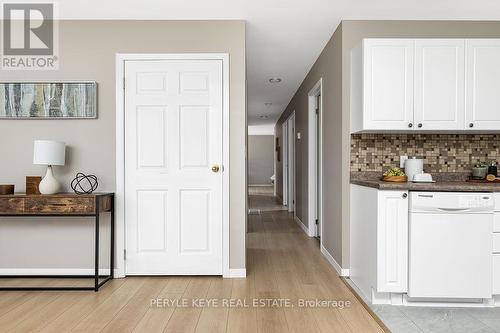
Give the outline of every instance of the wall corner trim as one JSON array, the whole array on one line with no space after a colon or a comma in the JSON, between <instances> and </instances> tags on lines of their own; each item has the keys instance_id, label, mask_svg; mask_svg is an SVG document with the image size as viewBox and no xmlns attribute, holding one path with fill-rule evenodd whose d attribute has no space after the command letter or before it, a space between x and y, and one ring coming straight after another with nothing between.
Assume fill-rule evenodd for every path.
<instances>
[{"instance_id":1,"label":"wall corner trim","mask_svg":"<svg viewBox=\"0 0 500 333\"><path fill-rule=\"evenodd\" d=\"M350 275L349 269L345 269L340 266L333 257L323 245L321 245L321 252L323 255L341 277L349 277Z\"/></svg>"},{"instance_id":2,"label":"wall corner trim","mask_svg":"<svg viewBox=\"0 0 500 333\"><path fill-rule=\"evenodd\" d=\"M224 275L224 278L246 278L247 275L246 270L245 268L237 269L231 269L230 267L229 272L229 274L228 275Z\"/></svg>"},{"instance_id":3,"label":"wall corner trim","mask_svg":"<svg viewBox=\"0 0 500 333\"><path fill-rule=\"evenodd\" d=\"M311 232L300 219L296 216L294 216L294 219L297 224L298 224L308 237L314 237L314 236Z\"/></svg>"}]
</instances>

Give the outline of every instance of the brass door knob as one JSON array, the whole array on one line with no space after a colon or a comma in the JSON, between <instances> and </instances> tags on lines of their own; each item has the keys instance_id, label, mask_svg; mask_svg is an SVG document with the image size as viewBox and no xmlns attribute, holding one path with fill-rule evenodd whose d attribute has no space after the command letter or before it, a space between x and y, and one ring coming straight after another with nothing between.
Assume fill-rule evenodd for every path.
<instances>
[{"instance_id":1,"label":"brass door knob","mask_svg":"<svg viewBox=\"0 0 500 333\"><path fill-rule=\"evenodd\" d=\"M219 165L214 165L214 167L213 165L211 169L212 171L212 172L216 173L220 171L220 169Z\"/></svg>"}]
</instances>

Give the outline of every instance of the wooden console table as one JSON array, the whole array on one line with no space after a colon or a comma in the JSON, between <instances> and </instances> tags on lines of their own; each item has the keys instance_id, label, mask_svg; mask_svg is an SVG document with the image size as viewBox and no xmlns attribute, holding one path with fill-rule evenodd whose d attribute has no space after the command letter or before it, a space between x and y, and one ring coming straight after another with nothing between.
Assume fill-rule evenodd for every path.
<instances>
[{"instance_id":1,"label":"wooden console table","mask_svg":"<svg viewBox=\"0 0 500 333\"><path fill-rule=\"evenodd\" d=\"M94 217L95 223L95 246L94 250L95 264L95 273L90 275L2 275L0 278L94 278L94 287L1 287L0 290L93 290L97 292L99 288L114 277L113 273L114 261L114 193L97 193L86 195L78 195L71 193L61 193L53 195L28 195L24 194L4 195L0 195L0 217ZM99 275L99 220L101 212L110 212L110 218L111 237L110 241L110 271L109 275ZM104 280L99 281L100 277Z\"/></svg>"}]
</instances>

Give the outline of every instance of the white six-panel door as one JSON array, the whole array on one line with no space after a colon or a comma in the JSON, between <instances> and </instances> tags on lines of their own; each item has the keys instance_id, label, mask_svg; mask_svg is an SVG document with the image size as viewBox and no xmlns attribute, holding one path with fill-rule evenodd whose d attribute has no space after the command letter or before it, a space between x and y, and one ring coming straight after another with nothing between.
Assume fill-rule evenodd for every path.
<instances>
[{"instance_id":1,"label":"white six-panel door","mask_svg":"<svg viewBox=\"0 0 500 333\"><path fill-rule=\"evenodd\" d=\"M126 228L126 275L162 274L167 275L221 275L223 262L222 255L222 119L223 115L222 76L222 60L144 60L146 61L125 61L125 206Z\"/></svg>"},{"instance_id":2,"label":"white six-panel door","mask_svg":"<svg viewBox=\"0 0 500 333\"><path fill-rule=\"evenodd\" d=\"M465 72L464 54L465 56L465 41L461 39L418 39L415 43L415 77L414 116L416 129L429 130L464 130L464 116L465 100L464 96L465 84L464 78Z\"/></svg>"}]
</instances>

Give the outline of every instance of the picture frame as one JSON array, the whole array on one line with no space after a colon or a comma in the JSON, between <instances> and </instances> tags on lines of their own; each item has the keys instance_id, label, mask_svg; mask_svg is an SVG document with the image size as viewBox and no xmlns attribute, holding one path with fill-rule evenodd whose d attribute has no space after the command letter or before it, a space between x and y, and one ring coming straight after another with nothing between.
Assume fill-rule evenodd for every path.
<instances>
[{"instance_id":1,"label":"picture frame","mask_svg":"<svg viewBox=\"0 0 500 333\"><path fill-rule=\"evenodd\" d=\"M0 81L0 119L24 120L93 119L97 118L97 81Z\"/></svg>"}]
</instances>

